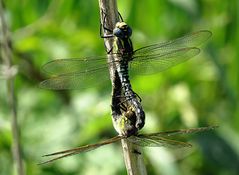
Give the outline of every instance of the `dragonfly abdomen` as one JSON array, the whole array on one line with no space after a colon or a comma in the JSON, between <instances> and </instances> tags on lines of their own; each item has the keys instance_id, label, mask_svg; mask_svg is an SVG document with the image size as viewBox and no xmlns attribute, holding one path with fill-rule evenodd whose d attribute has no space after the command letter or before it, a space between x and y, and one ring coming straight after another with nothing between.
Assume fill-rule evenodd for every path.
<instances>
[{"instance_id":1,"label":"dragonfly abdomen","mask_svg":"<svg viewBox=\"0 0 239 175\"><path fill-rule=\"evenodd\" d=\"M130 106L130 107L134 109L135 114L137 118L136 124L136 128L140 129L144 126L145 114L140 102L136 95L136 94L132 89L132 87L129 79L128 70L128 61L125 59L123 59L120 63L118 70L120 81L121 79L122 87L124 92L125 98L127 102Z\"/></svg>"},{"instance_id":2,"label":"dragonfly abdomen","mask_svg":"<svg viewBox=\"0 0 239 175\"><path fill-rule=\"evenodd\" d=\"M127 61L121 61L121 63L118 70L119 75L122 85L125 95L125 97L128 101L129 100L133 98L136 98L136 96L132 89L132 87L129 79L128 70L128 65Z\"/></svg>"}]
</instances>

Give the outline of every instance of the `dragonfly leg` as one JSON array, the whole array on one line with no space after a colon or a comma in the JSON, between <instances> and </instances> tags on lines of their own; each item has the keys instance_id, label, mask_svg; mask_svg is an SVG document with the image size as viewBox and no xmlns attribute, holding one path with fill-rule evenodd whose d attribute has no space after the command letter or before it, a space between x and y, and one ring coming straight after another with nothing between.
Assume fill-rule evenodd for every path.
<instances>
[{"instance_id":1,"label":"dragonfly leg","mask_svg":"<svg viewBox=\"0 0 239 175\"><path fill-rule=\"evenodd\" d=\"M129 100L130 99L125 99L125 97L120 95L115 96L117 99L120 98L117 104L113 105L111 105L112 109L112 114L114 122L113 123L116 130L120 135L126 136L128 137L137 133L139 129L139 128L135 126L138 125L136 121L138 121L135 111L135 107L133 106ZM116 111L116 109L118 109L121 111Z\"/></svg>"},{"instance_id":2,"label":"dragonfly leg","mask_svg":"<svg viewBox=\"0 0 239 175\"><path fill-rule=\"evenodd\" d=\"M120 104L120 108L123 110L122 115L118 116L117 120L116 118L115 120L117 124L115 128L116 128L116 131L120 134L127 136L135 135L142 127L143 129L145 118L144 110L134 109L136 107L129 107L129 105L126 105L122 103Z\"/></svg>"},{"instance_id":3,"label":"dragonfly leg","mask_svg":"<svg viewBox=\"0 0 239 175\"><path fill-rule=\"evenodd\" d=\"M107 50L107 54L111 54L112 50L113 52L113 47L111 47L111 48L108 52Z\"/></svg>"},{"instance_id":4,"label":"dragonfly leg","mask_svg":"<svg viewBox=\"0 0 239 175\"><path fill-rule=\"evenodd\" d=\"M134 114L136 119L135 118L134 124L137 129L138 130L142 129L145 123L145 115L144 111L141 106L139 101L135 98L129 95L128 95L124 101L123 101L119 104L121 108L121 109L125 111L125 113L130 113L128 112L134 113L132 114L130 115L132 116ZM127 102L127 106L125 106L125 104L123 103ZM141 98L137 96L140 100ZM126 107L127 110L125 110L125 107Z\"/></svg>"},{"instance_id":5,"label":"dragonfly leg","mask_svg":"<svg viewBox=\"0 0 239 175\"><path fill-rule=\"evenodd\" d=\"M105 26L106 18L106 14L102 9L102 13L104 16L103 15L103 20L102 24L100 21L100 37L103 38L110 38L114 37L113 32L114 31L110 29ZM111 54L111 53L113 49L113 47L108 50L107 50L108 48L106 46L105 44L105 46L107 54ZM108 32L104 33L102 30L102 29ZM107 33L109 34L106 34Z\"/></svg>"},{"instance_id":6,"label":"dragonfly leg","mask_svg":"<svg viewBox=\"0 0 239 175\"><path fill-rule=\"evenodd\" d=\"M123 102L122 102L118 105L120 105L120 109L122 109L125 113L127 110L127 108Z\"/></svg>"},{"instance_id":7,"label":"dragonfly leg","mask_svg":"<svg viewBox=\"0 0 239 175\"><path fill-rule=\"evenodd\" d=\"M103 18L103 23L100 22L100 37L103 38L110 38L114 37L113 32L114 31L110 29L105 26L106 17L106 13L102 10L102 14L104 15ZM103 28L105 30L109 33L111 34L104 34L102 31Z\"/></svg>"},{"instance_id":8,"label":"dragonfly leg","mask_svg":"<svg viewBox=\"0 0 239 175\"><path fill-rule=\"evenodd\" d=\"M142 129L145 123L145 113L142 107L140 101L141 103L141 99L140 97L135 95L137 93L134 93L131 89L131 93L130 91L125 94L127 102L130 104L128 105L132 107L131 108L134 113L136 117L135 126L138 130Z\"/></svg>"},{"instance_id":9,"label":"dragonfly leg","mask_svg":"<svg viewBox=\"0 0 239 175\"><path fill-rule=\"evenodd\" d=\"M136 134L138 130L135 126L135 117L134 113L126 112L124 112L120 115L116 114L115 116L115 111L113 111L112 114L114 116L113 119L114 120L113 123L115 129L120 135L128 137Z\"/></svg>"},{"instance_id":10,"label":"dragonfly leg","mask_svg":"<svg viewBox=\"0 0 239 175\"><path fill-rule=\"evenodd\" d=\"M118 12L119 17L121 21L121 22L125 22L124 21L120 13Z\"/></svg>"},{"instance_id":11,"label":"dragonfly leg","mask_svg":"<svg viewBox=\"0 0 239 175\"><path fill-rule=\"evenodd\" d=\"M123 111L127 111L127 108L125 104L123 104L127 102L127 100L125 99L123 99L119 102L121 103L116 104L119 106L120 106L120 107ZM122 96L121 98L123 98ZM120 97L119 96L119 98L120 98Z\"/></svg>"},{"instance_id":12,"label":"dragonfly leg","mask_svg":"<svg viewBox=\"0 0 239 175\"><path fill-rule=\"evenodd\" d=\"M141 103L142 101L142 100L140 96L136 93L134 91L134 93L138 98Z\"/></svg>"}]
</instances>

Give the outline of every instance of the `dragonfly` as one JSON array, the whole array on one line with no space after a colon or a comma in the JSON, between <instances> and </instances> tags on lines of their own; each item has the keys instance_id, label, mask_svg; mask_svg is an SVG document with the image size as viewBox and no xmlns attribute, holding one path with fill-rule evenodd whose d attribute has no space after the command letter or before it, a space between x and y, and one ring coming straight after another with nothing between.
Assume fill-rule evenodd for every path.
<instances>
[{"instance_id":1,"label":"dragonfly","mask_svg":"<svg viewBox=\"0 0 239 175\"><path fill-rule=\"evenodd\" d=\"M91 144L75 148L57 152L49 154L44 155L43 157L55 157L46 161L39 163L41 165L49 163L57 160L60 159L78 154L86 152L91 151L105 145L111 144L119 141L122 139L126 139L130 142L138 146L143 147L159 147L178 148L191 147L193 146L189 143L170 139L170 137L186 134L190 134L203 132L213 130L219 126L207 126L209 127L205 127L186 129L174 130L170 131L162 132L147 134L141 134L133 135L129 137L119 135L106 140L95 144Z\"/></svg>"},{"instance_id":2,"label":"dragonfly","mask_svg":"<svg viewBox=\"0 0 239 175\"><path fill-rule=\"evenodd\" d=\"M42 69L48 76L48 78L40 83L40 87L43 88L58 90L69 89L82 89L92 87L101 82L106 82L103 80L109 79L109 75L107 74L109 66L115 65L122 87L124 93L124 97L129 104L126 106L132 106L136 116L135 127L139 130L144 126L145 114L140 102L142 102L137 95L132 89L128 72L138 75L144 75L157 73L163 71L176 65L184 62L200 53L200 46L211 37L212 33L207 30L201 30L167 42L154 44L134 50L132 42L130 38L132 34L132 28L121 19L121 21L116 23L115 27L113 30L102 27L111 34L103 35L102 38L107 38L114 37L114 47L107 53L114 56L113 60L107 61L107 55L101 56L79 58L59 59L51 61L43 65Z\"/></svg>"}]
</instances>

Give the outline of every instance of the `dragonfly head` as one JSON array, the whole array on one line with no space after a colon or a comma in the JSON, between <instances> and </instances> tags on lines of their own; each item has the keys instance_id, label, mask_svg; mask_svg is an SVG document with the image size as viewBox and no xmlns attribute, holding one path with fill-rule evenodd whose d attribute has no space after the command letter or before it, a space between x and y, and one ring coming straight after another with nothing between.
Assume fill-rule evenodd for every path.
<instances>
[{"instance_id":1,"label":"dragonfly head","mask_svg":"<svg viewBox=\"0 0 239 175\"><path fill-rule=\"evenodd\" d=\"M132 34L132 29L124 22L117 22L115 27L113 31L113 34L117 37L121 39L125 39L129 38Z\"/></svg>"}]
</instances>

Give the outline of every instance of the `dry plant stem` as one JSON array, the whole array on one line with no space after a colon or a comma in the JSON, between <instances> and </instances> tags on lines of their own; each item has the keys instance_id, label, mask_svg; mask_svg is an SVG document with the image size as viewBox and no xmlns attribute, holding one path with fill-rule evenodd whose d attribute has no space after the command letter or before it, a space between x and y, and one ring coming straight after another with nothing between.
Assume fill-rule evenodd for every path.
<instances>
[{"instance_id":1,"label":"dry plant stem","mask_svg":"<svg viewBox=\"0 0 239 175\"><path fill-rule=\"evenodd\" d=\"M121 140L123 151L124 159L128 175L145 175L147 174L143 159L143 155L139 147L135 145L130 143L127 139L122 139L122 142ZM101 20L101 24L104 24L104 26L110 29L113 29L115 25L119 20L118 15L118 11L117 7L116 0L99 0L100 14ZM117 104L118 104L117 98L113 98L119 94L120 94L121 90L121 83L119 83L119 79L116 76L116 70L115 65L110 65L109 69L110 73L110 77L112 84L112 105ZM104 40L107 50L110 50L113 46L113 38L105 38ZM120 111L112 111L113 122L114 122L114 118L121 117L116 115L120 115ZM114 59L112 55L108 55L108 60L110 61ZM104 35L107 34L107 31L102 31L105 32Z\"/></svg>"},{"instance_id":2,"label":"dry plant stem","mask_svg":"<svg viewBox=\"0 0 239 175\"><path fill-rule=\"evenodd\" d=\"M128 174L129 175L147 175L147 173L144 162L143 155L139 146L135 146L137 145L131 143L126 139L122 139L121 142L123 150L124 155L124 159Z\"/></svg>"},{"instance_id":3,"label":"dry plant stem","mask_svg":"<svg viewBox=\"0 0 239 175\"><path fill-rule=\"evenodd\" d=\"M17 116L16 97L14 87L14 78L11 78L7 79L8 98L9 104L11 110L12 116L11 122L13 142L12 148L14 161L16 163L18 175L24 175L23 165L20 148L19 135L19 130L17 122ZM12 57L12 52L10 46L11 42L9 38L9 34L7 26L4 20L3 8L3 4L2 0L0 0L0 35L2 35L1 48L1 56L3 60L3 63L10 68L12 65L11 61Z\"/></svg>"}]
</instances>

